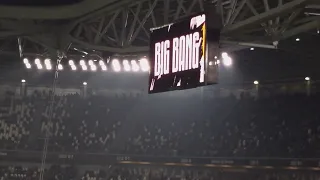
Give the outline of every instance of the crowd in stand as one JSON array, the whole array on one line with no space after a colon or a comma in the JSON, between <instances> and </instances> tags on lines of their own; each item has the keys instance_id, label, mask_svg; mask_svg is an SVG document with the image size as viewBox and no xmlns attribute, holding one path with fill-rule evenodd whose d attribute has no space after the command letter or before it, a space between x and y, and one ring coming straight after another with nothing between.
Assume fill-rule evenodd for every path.
<instances>
[{"instance_id":1,"label":"crowd in stand","mask_svg":"<svg viewBox=\"0 0 320 180\"><path fill-rule=\"evenodd\" d=\"M56 96L52 107L50 92L40 91L35 91L32 95L24 97L18 97L8 93L1 103L0 110L0 150L14 150L41 151L47 132L50 138L48 150L54 152L105 153L117 153L162 156L185 156L248 157L256 156L261 157L292 157L319 158L320 126L318 104L320 98L319 94L283 94L269 97L233 96L215 98L185 97L179 97L175 98L162 96L144 97L129 97L91 96L84 98L77 94ZM155 180L159 179L178 180L250 179L254 180L301 179L315 180L320 178L319 174L307 172L265 171L244 171L229 172L224 170L150 166L128 166L98 168L89 170L76 167L49 166L45 171L45 179L52 180L73 180L77 179L86 180ZM0 164L0 180L39 180L40 166L13 166ZM50 108L52 108L52 118L50 118Z\"/></svg>"},{"instance_id":2,"label":"crowd in stand","mask_svg":"<svg viewBox=\"0 0 320 180\"><path fill-rule=\"evenodd\" d=\"M1 107L0 122L0 148L12 150L42 150L43 143L47 132L49 132L49 151L62 152L116 153L172 156L170 155L237 157L249 156L280 157L320 157L320 126L318 106L320 99L319 94L306 95L306 94L285 95L257 98L246 96L238 97L232 96L210 99L197 97L179 98L159 96L149 97L114 97L92 96L84 98L76 94L71 95L57 96L52 107L52 118L50 118L50 93L35 91L33 95L21 98L12 96L5 99Z\"/></svg>"},{"instance_id":3,"label":"crowd in stand","mask_svg":"<svg viewBox=\"0 0 320 180\"><path fill-rule=\"evenodd\" d=\"M31 167L27 166L16 166L10 165L8 166L0 165L0 180L39 180L41 170L39 166L35 166ZM71 180L75 179L76 175L76 170L72 167L62 167L55 165L54 165L47 168L46 169L45 168L43 177L47 180Z\"/></svg>"},{"instance_id":4,"label":"crowd in stand","mask_svg":"<svg viewBox=\"0 0 320 180\"><path fill-rule=\"evenodd\" d=\"M41 132L43 135L47 132L47 128L49 127L51 147L50 148L51 150L69 152L77 151L84 152L108 152L110 145L117 137L117 130L122 126L121 122L126 118L123 112L129 110L134 101L109 98L107 99L96 95L86 99L81 98L79 95L69 95L67 96L60 96L56 98L56 103L53 107L53 112L51 121L48 121L50 114L50 103L47 104L42 114L41 121L42 125Z\"/></svg>"},{"instance_id":5,"label":"crowd in stand","mask_svg":"<svg viewBox=\"0 0 320 180\"><path fill-rule=\"evenodd\" d=\"M44 170L44 180L195 180L219 180L223 179L252 180L275 180L279 179L284 180L316 180L320 178L320 174L316 172L296 171L296 172L281 170L283 171L263 170L257 170L253 171L249 170L241 170L227 171L220 169L190 168L172 167L156 166L158 167L134 166L116 166L108 170L103 170L99 168L95 170L83 170L72 167L64 167L53 165ZM39 180L40 169L39 167L17 166L0 166L0 180Z\"/></svg>"},{"instance_id":6,"label":"crowd in stand","mask_svg":"<svg viewBox=\"0 0 320 180\"><path fill-rule=\"evenodd\" d=\"M307 171L309 172L302 171L298 172L286 171L280 171L252 170L254 171L246 170L235 170L215 169L197 168L175 167L144 167L134 166L130 167L122 166L114 169L110 174L109 179L111 180L122 179L120 180L128 179L165 180L215 180L219 180L223 179L227 180L231 179L244 180L279 180L277 179L286 180L302 180L304 179L315 180L319 178L319 173Z\"/></svg>"},{"instance_id":7,"label":"crowd in stand","mask_svg":"<svg viewBox=\"0 0 320 180\"><path fill-rule=\"evenodd\" d=\"M11 94L9 92L4 100L1 108L2 110L0 114L0 149L7 149L26 148L28 145L28 137L32 128L33 123L34 119L34 114L36 111L34 101L35 96L27 97L24 99L16 99L14 98L10 99Z\"/></svg>"},{"instance_id":8,"label":"crowd in stand","mask_svg":"<svg viewBox=\"0 0 320 180\"><path fill-rule=\"evenodd\" d=\"M59 96L55 97L52 113L52 118L50 118L51 96L50 92L43 92L35 91L33 95L21 98L14 97L12 103L4 105L3 114L0 114L0 145L1 149L20 150L42 150L45 137L47 132L49 132L50 140L49 151L70 152L78 151L83 152L94 152L109 151L108 149L113 140L115 140L117 131L121 126L121 122L126 118L124 111L129 111L135 99L107 98L95 96L85 99L81 98L78 94L74 94L65 96Z\"/></svg>"}]
</instances>

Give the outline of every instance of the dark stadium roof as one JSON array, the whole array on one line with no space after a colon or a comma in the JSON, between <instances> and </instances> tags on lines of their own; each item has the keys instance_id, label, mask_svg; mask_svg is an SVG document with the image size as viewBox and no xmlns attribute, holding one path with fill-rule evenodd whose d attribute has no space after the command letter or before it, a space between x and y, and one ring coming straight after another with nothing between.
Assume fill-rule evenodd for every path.
<instances>
[{"instance_id":1,"label":"dark stadium roof","mask_svg":"<svg viewBox=\"0 0 320 180\"><path fill-rule=\"evenodd\" d=\"M1 0L0 3L0 5L20 6L55 6L66 5L78 3L84 0Z\"/></svg>"}]
</instances>

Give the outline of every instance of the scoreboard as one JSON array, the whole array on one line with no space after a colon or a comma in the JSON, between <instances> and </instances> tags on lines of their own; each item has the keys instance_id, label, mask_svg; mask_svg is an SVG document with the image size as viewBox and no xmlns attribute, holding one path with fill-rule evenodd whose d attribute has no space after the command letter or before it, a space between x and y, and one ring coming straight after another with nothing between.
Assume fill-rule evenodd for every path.
<instances>
[{"instance_id":1,"label":"scoreboard","mask_svg":"<svg viewBox=\"0 0 320 180\"><path fill-rule=\"evenodd\" d=\"M206 15L205 13L190 17L174 23L156 28L151 29L150 38L150 66L149 89L149 93L154 93L193 88L210 84L214 84L217 83L217 64L214 60L214 53L207 53L213 49L212 51L217 52L218 43L218 39L208 42L208 30L206 26ZM211 72L212 79L207 75ZM208 59L213 60L209 63Z\"/></svg>"}]
</instances>

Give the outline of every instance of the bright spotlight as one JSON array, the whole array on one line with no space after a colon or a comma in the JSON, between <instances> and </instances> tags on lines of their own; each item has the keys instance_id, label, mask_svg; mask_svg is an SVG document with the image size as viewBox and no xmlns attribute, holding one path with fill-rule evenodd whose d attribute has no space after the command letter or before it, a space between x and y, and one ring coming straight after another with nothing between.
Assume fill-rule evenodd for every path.
<instances>
[{"instance_id":1,"label":"bright spotlight","mask_svg":"<svg viewBox=\"0 0 320 180\"><path fill-rule=\"evenodd\" d=\"M251 47L250 50L253 51L254 49L255 48Z\"/></svg>"},{"instance_id":2,"label":"bright spotlight","mask_svg":"<svg viewBox=\"0 0 320 180\"><path fill-rule=\"evenodd\" d=\"M103 60L101 60L99 61L99 65L100 65L102 70L105 71L107 70L107 68Z\"/></svg>"},{"instance_id":3,"label":"bright spotlight","mask_svg":"<svg viewBox=\"0 0 320 180\"><path fill-rule=\"evenodd\" d=\"M96 65L92 64L94 65L91 65L90 67L92 71L96 71L97 69Z\"/></svg>"},{"instance_id":4,"label":"bright spotlight","mask_svg":"<svg viewBox=\"0 0 320 180\"><path fill-rule=\"evenodd\" d=\"M69 65L71 65L69 66L74 65L74 61L73 60L69 60Z\"/></svg>"},{"instance_id":5,"label":"bright spotlight","mask_svg":"<svg viewBox=\"0 0 320 180\"><path fill-rule=\"evenodd\" d=\"M256 85L260 84L259 83L259 81L255 80L253 83Z\"/></svg>"},{"instance_id":6,"label":"bright spotlight","mask_svg":"<svg viewBox=\"0 0 320 180\"><path fill-rule=\"evenodd\" d=\"M45 66L47 70L51 70L52 68L51 64L50 59L45 59L44 62Z\"/></svg>"},{"instance_id":7,"label":"bright spotlight","mask_svg":"<svg viewBox=\"0 0 320 180\"><path fill-rule=\"evenodd\" d=\"M123 60L123 64L125 72L126 71L130 71L131 69L130 65L128 60Z\"/></svg>"},{"instance_id":8,"label":"bright spotlight","mask_svg":"<svg viewBox=\"0 0 320 180\"><path fill-rule=\"evenodd\" d=\"M43 67L40 63L38 65L37 63L37 68L40 69L44 68Z\"/></svg>"},{"instance_id":9,"label":"bright spotlight","mask_svg":"<svg viewBox=\"0 0 320 180\"><path fill-rule=\"evenodd\" d=\"M91 67L91 65L94 65L93 61L91 60L90 59L88 63Z\"/></svg>"},{"instance_id":10,"label":"bright spotlight","mask_svg":"<svg viewBox=\"0 0 320 180\"><path fill-rule=\"evenodd\" d=\"M83 85L86 86L87 84L87 82L83 82Z\"/></svg>"},{"instance_id":11,"label":"bright spotlight","mask_svg":"<svg viewBox=\"0 0 320 180\"><path fill-rule=\"evenodd\" d=\"M112 62L112 64L114 71L119 72L121 69L120 62L116 59L115 58Z\"/></svg>"},{"instance_id":12,"label":"bright spotlight","mask_svg":"<svg viewBox=\"0 0 320 180\"><path fill-rule=\"evenodd\" d=\"M82 65L82 70L87 71L87 69L88 69L86 65Z\"/></svg>"},{"instance_id":13,"label":"bright spotlight","mask_svg":"<svg viewBox=\"0 0 320 180\"><path fill-rule=\"evenodd\" d=\"M211 60L209 63L209 66L212 66L214 64Z\"/></svg>"},{"instance_id":14,"label":"bright spotlight","mask_svg":"<svg viewBox=\"0 0 320 180\"><path fill-rule=\"evenodd\" d=\"M63 66L60 64L58 64L58 70L63 70Z\"/></svg>"},{"instance_id":15,"label":"bright spotlight","mask_svg":"<svg viewBox=\"0 0 320 180\"><path fill-rule=\"evenodd\" d=\"M222 59L223 58L229 57L228 53L224 52L222 52L221 55Z\"/></svg>"},{"instance_id":16,"label":"bright spotlight","mask_svg":"<svg viewBox=\"0 0 320 180\"><path fill-rule=\"evenodd\" d=\"M50 59L45 59L44 63L45 61L45 64L51 64Z\"/></svg>"},{"instance_id":17,"label":"bright spotlight","mask_svg":"<svg viewBox=\"0 0 320 180\"><path fill-rule=\"evenodd\" d=\"M75 65L71 65L71 69L74 71L78 69L77 68Z\"/></svg>"},{"instance_id":18,"label":"bright spotlight","mask_svg":"<svg viewBox=\"0 0 320 180\"><path fill-rule=\"evenodd\" d=\"M108 68L104 65L101 65L101 69L104 71L108 70L106 69Z\"/></svg>"},{"instance_id":19,"label":"bright spotlight","mask_svg":"<svg viewBox=\"0 0 320 180\"><path fill-rule=\"evenodd\" d=\"M24 79L22 79L21 82L24 83L27 81Z\"/></svg>"},{"instance_id":20,"label":"bright spotlight","mask_svg":"<svg viewBox=\"0 0 320 180\"><path fill-rule=\"evenodd\" d=\"M31 68L31 64L27 63L25 64L27 69L30 69Z\"/></svg>"},{"instance_id":21,"label":"bright spotlight","mask_svg":"<svg viewBox=\"0 0 320 180\"><path fill-rule=\"evenodd\" d=\"M218 60L217 59L216 64L220 64L220 60Z\"/></svg>"},{"instance_id":22,"label":"bright spotlight","mask_svg":"<svg viewBox=\"0 0 320 180\"><path fill-rule=\"evenodd\" d=\"M129 64L129 61L127 60L123 60L123 64Z\"/></svg>"},{"instance_id":23,"label":"bright spotlight","mask_svg":"<svg viewBox=\"0 0 320 180\"><path fill-rule=\"evenodd\" d=\"M47 64L45 65L47 70L51 70L52 68L51 64Z\"/></svg>"},{"instance_id":24,"label":"bright spotlight","mask_svg":"<svg viewBox=\"0 0 320 180\"><path fill-rule=\"evenodd\" d=\"M139 71L140 67L139 69L139 66L135 60L132 60L131 62L132 70L135 72Z\"/></svg>"},{"instance_id":25,"label":"bright spotlight","mask_svg":"<svg viewBox=\"0 0 320 180\"><path fill-rule=\"evenodd\" d=\"M310 81L310 77L305 77L306 82L307 81Z\"/></svg>"},{"instance_id":26,"label":"bright spotlight","mask_svg":"<svg viewBox=\"0 0 320 180\"><path fill-rule=\"evenodd\" d=\"M300 40L300 38L296 38L296 41L299 42Z\"/></svg>"},{"instance_id":27,"label":"bright spotlight","mask_svg":"<svg viewBox=\"0 0 320 180\"><path fill-rule=\"evenodd\" d=\"M84 60L80 60L80 65L82 66L86 65L85 61Z\"/></svg>"},{"instance_id":28,"label":"bright spotlight","mask_svg":"<svg viewBox=\"0 0 320 180\"><path fill-rule=\"evenodd\" d=\"M225 66L229 66L232 65L232 59L229 57L223 59L223 63Z\"/></svg>"},{"instance_id":29,"label":"bright spotlight","mask_svg":"<svg viewBox=\"0 0 320 180\"><path fill-rule=\"evenodd\" d=\"M225 66L229 66L232 65L232 60L230 56L229 57L228 53L224 52L220 55L222 56L222 61Z\"/></svg>"},{"instance_id":30,"label":"bright spotlight","mask_svg":"<svg viewBox=\"0 0 320 180\"><path fill-rule=\"evenodd\" d=\"M140 66L142 70L142 71L147 72L145 71L149 71L149 67L150 69L148 61L146 58L142 58L140 61Z\"/></svg>"},{"instance_id":31,"label":"bright spotlight","mask_svg":"<svg viewBox=\"0 0 320 180\"><path fill-rule=\"evenodd\" d=\"M40 59L36 58L35 60L35 64L40 64Z\"/></svg>"},{"instance_id":32,"label":"bright spotlight","mask_svg":"<svg viewBox=\"0 0 320 180\"><path fill-rule=\"evenodd\" d=\"M102 60L100 60L99 63L100 67L101 66L105 65L104 61Z\"/></svg>"},{"instance_id":33,"label":"bright spotlight","mask_svg":"<svg viewBox=\"0 0 320 180\"><path fill-rule=\"evenodd\" d=\"M29 60L26 58L24 58L23 61L25 64L29 64Z\"/></svg>"}]
</instances>

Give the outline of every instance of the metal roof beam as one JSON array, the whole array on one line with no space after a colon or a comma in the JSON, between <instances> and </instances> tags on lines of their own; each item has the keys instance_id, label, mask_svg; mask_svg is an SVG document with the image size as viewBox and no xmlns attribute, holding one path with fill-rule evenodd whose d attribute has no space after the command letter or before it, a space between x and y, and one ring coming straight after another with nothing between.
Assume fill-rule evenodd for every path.
<instances>
[{"instance_id":1,"label":"metal roof beam","mask_svg":"<svg viewBox=\"0 0 320 180\"><path fill-rule=\"evenodd\" d=\"M231 33L238 32L244 29L254 25L262 23L270 19L274 18L291 11L291 10L304 5L308 0L295 0L291 2L290 2L276 8L274 8L268 11L252 17L245 20L239 22L233 25L226 26L223 30L223 33Z\"/></svg>"},{"instance_id":2,"label":"metal roof beam","mask_svg":"<svg viewBox=\"0 0 320 180\"><path fill-rule=\"evenodd\" d=\"M224 44L234 45L246 47L254 47L261 48L272 49L276 49L278 48L274 45L268 44L257 43L251 42L246 42L230 41L226 41L222 40L221 43Z\"/></svg>"},{"instance_id":3,"label":"metal roof beam","mask_svg":"<svg viewBox=\"0 0 320 180\"><path fill-rule=\"evenodd\" d=\"M71 41L75 43L76 44L78 44L82 47L85 47L89 49L92 49L100 51L104 51L116 53L122 54L120 53L131 53L144 52L148 52L149 48L149 46L145 46L137 47L138 46L120 47L119 48L113 47L103 46L95 45L76 39L72 37L70 37ZM77 45L73 45L75 46Z\"/></svg>"},{"instance_id":4,"label":"metal roof beam","mask_svg":"<svg viewBox=\"0 0 320 180\"><path fill-rule=\"evenodd\" d=\"M315 29L319 27L320 27L320 18L317 20L315 20L311 22L304 24L295 28L293 28L284 32L280 38L283 39L284 39L294 36L303 32L306 32L310 30Z\"/></svg>"},{"instance_id":5,"label":"metal roof beam","mask_svg":"<svg viewBox=\"0 0 320 180\"><path fill-rule=\"evenodd\" d=\"M0 6L0 18L26 19L44 19L49 20L66 19L70 19L88 15L89 14L95 14L105 12L103 9L110 10L110 7L114 8L113 6L117 4L122 4L123 1L129 2L129 0L83 0L85 1L75 4L71 5L47 7L36 7L14 6ZM131 1L132 4L132 0Z\"/></svg>"},{"instance_id":6,"label":"metal roof beam","mask_svg":"<svg viewBox=\"0 0 320 180\"><path fill-rule=\"evenodd\" d=\"M126 5L135 4L146 0L135 0L133 3L132 0L117 0L119 1L115 4L108 6L107 6L96 11L92 13L84 15L84 16L79 17L72 21L64 28L66 32L70 32L78 23L88 20L88 19L96 17L103 14L103 15L107 16L112 14L119 10L120 9L126 6Z\"/></svg>"}]
</instances>

